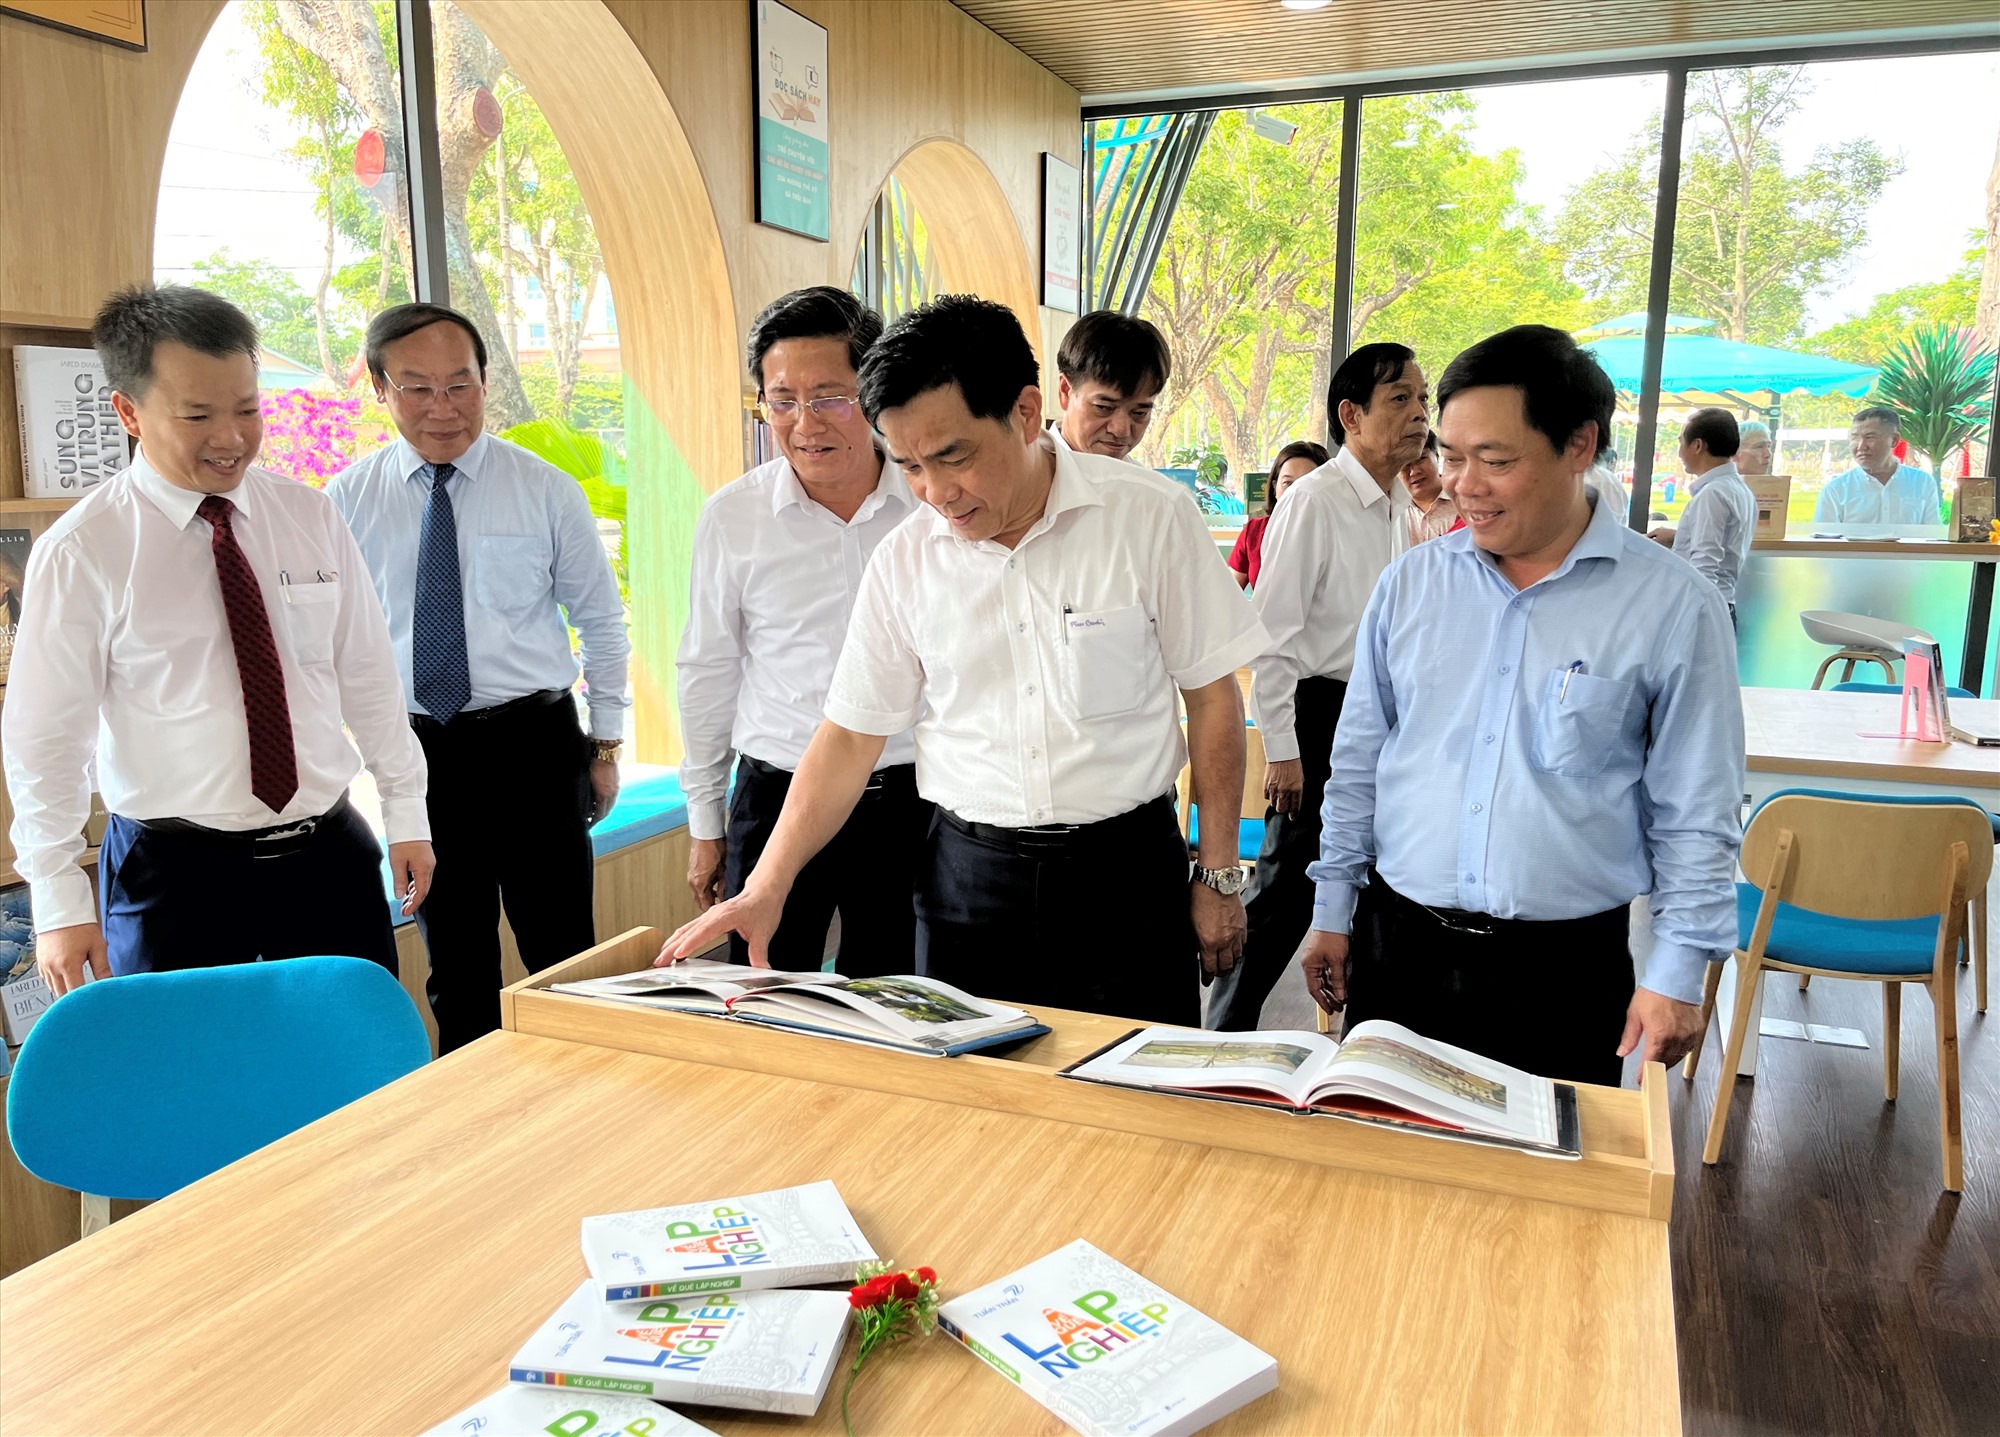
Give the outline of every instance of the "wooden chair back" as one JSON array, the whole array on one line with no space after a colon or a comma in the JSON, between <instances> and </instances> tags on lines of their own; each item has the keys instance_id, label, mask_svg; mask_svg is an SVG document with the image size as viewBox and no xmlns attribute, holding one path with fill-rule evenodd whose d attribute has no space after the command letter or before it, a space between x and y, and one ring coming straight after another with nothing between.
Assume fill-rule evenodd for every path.
<instances>
[{"instance_id":1,"label":"wooden chair back","mask_svg":"<svg viewBox=\"0 0 2000 1437\"><path fill-rule=\"evenodd\" d=\"M1952 918L1947 871L1956 845L1965 846L1967 891L1984 891L1994 862L1991 823L1979 809L1959 804L1891 804L1787 794L1773 799L1756 812L1743 838L1742 867L1750 881L1786 903L1834 917L1867 920L1899 920L1941 915Z\"/></svg>"},{"instance_id":2,"label":"wooden chair back","mask_svg":"<svg viewBox=\"0 0 2000 1437\"><path fill-rule=\"evenodd\" d=\"M1246 724L1246 763L1239 818L1262 820L1267 810L1264 794L1267 760L1260 730L1253 724ZM1179 818L1184 839L1189 836L1192 824L1191 786L1191 767L1185 764L1177 781Z\"/></svg>"}]
</instances>

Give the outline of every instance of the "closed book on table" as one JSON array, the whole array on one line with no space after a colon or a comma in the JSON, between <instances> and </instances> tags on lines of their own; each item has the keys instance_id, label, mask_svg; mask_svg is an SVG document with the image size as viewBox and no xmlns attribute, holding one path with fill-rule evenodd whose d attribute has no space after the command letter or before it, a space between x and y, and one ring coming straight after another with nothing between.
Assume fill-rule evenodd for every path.
<instances>
[{"instance_id":1,"label":"closed book on table","mask_svg":"<svg viewBox=\"0 0 2000 1437\"><path fill-rule=\"evenodd\" d=\"M1021 1269L941 1306L939 1327L1085 1437L1178 1437L1194 1433L1277 1387L1277 1363L1271 1356L1081 1239Z\"/></svg>"},{"instance_id":2,"label":"closed book on table","mask_svg":"<svg viewBox=\"0 0 2000 1437\"><path fill-rule=\"evenodd\" d=\"M24 494L29 499L78 498L126 467L128 460L127 436L111 402L109 385L94 349L21 345L14 347L17 416L24 474Z\"/></svg>"},{"instance_id":3,"label":"closed book on table","mask_svg":"<svg viewBox=\"0 0 2000 1437\"><path fill-rule=\"evenodd\" d=\"M782 1290L605 1304L597 1297L595 1281L587 1281L534 1334L510 1363L510 1381L788 1415L812 1415L820 1405L842 1345L850 1310L846 1293Z\"/></svg>"},{"instance_id":4,"label":"closed book on table","mask_svg":"<svg viewBox=\"0 0 2000 1437\"><path fill-rule=\"evenodd\" d=\"M427 1431L423 1437L717 1437L711 1430L651 1400L614 1394L591 1394L517 1384L511 1384Z\"/></svg>"},{"instance_id":5,"label":"closed book on table","mask_svg":"<svg viewBox=\"0 0 2000 1437\"><path fill-rule=\"evenodd\" d=\"M852 1284L858 1264L877 1258L831 1181L744 1196L582 1219L581 1244L597 1295L606 1302L709 1292L807 1286L835 1281Z\"/></svg>"}]
</instances>

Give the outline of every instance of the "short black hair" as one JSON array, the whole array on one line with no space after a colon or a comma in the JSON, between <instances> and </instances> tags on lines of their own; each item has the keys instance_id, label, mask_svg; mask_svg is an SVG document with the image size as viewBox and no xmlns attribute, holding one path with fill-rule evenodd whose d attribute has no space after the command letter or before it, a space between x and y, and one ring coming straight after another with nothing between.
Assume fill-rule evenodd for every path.
<instances>
[{"instance_id":1,"label":"short black hair","mask_svg":"<svg viewBox=\"0 0 2000 1437\"><path fill-rule=\"evenodd\" d=\"M1851 424L1857 425L1870 420L1878 420L1885 424L1891 433L1901 434L1901 416L1892 408L1880 405L1872 405L1862 408L1853 415Z\"/></svg>"},{"instance_id":2,"label":"short black hair","mask_svg":"<svg viewBox=\"0 0 2000 1437\"><path fill-rule=\"evenodd\" d=\"M471 339L481 381L486 377L488 354L484 337L468 317L453 308L426 302L414 302L394 306L380 312L368 325L364 346L366 365L371 376L379 383L387 378L382 352L386 346L435 323L448 322L459 326Z\"/></svg>"},{"instance_id":3,"label":"short black hair","mask_svg":"<svg viewBox=\"0 0 2000 1437\"><path fill-rule=\"evenodd\" d=\"M1709 454L1720 459L1732 459L1740 449L1741 438L1737 419L1731 412L1719 408L1703 408L1694 412L1683 427L1683 439L1701 442Z\"/></svg>"},{"instance_id":4,"label":"short black hair","mask_svg":"<svg viewBox=\"0 0 2000 1437\"><path fill-rule=\"evenodd\" d=\"M974 417L1006 421L1024 389L1040 385L1040 371L1034 352L1014 312L1002 304L969 295L945 295L910 311L890 324L859 367L859 396L866 418L876 425L883 410L899 407L922 393L956 384Z\"/></svg>"},{"instance_id":5,"label":"short black hair","mask_svg":"<svg viewBox=\"0 0 2000 1437\"><path fill-rule=\"evenodd\" d=\"M884 326L881 316L847 291L823 285L793 290L767 305L750 324L747 339L747 365L761 395L764 381L763 362L770 348L783 340L804 338L830 338L846 340L850 363L857 371L869 349L881 335Z\"/></svg>"},{"instance_id":6,"label":"short black hair","mask_svg":"<svg viewBox=\"0 0 2000 1437\"><path fill-rule=\"evenodd\" d=\"M1485 338L1460 353L1447 367L1437 386L1437 410L1440 416L1452 398L1465 389L1507 386L1521 391L1525 418L1560 453L1588 422L1598 426L1594 459L1608 453L1617 390L1595 357L1564 331L1543 325L1519 325Z\"/></svg>"},{"instance_id":7,"label":"short black hair","mask_svg":"<svg viewBox=\"0 0 2000 1437\"><path fill-rule=\"evenodd\" d=\"M1347 437L1338 412L1341 401L1352 401L1366 412L1378 385L1398 381L1416 355L1410 347L1398 343L1378 342L1361 346L1350 353L1336 369L1329 383L1327 395L1328 430L1332 445L1343 446Z\"/></svg>"},{"instance_id":8,"label":"short black hair","mask_svg":"<svg viewBox=\"0 0 2000 1437\"><path fill-rule=\"evenodd\" d=\"M261 356L257 326L240 308L219 296L192 286L139 284L117 290L101 306L92 325L92 340L110 389L141 400L152 381L155 349L161 342L173 342L215 358L244 353L256 364Z\"/></svg>"},{"instance_id":9,"label":"short black hair","mask_svg":"<svg viewBox=\"0 0 2000 1437\"><path fill-rule=\"evenodd\" d=\"M1113 310L1097 310L1083 316L1070 326L1058 350L1057 371L1073 384L1084 380L1106 385L1128 400L1163 391L1172 373L1169 346L1158 328L1148 321Z\"/></svg>"}]
</instances>

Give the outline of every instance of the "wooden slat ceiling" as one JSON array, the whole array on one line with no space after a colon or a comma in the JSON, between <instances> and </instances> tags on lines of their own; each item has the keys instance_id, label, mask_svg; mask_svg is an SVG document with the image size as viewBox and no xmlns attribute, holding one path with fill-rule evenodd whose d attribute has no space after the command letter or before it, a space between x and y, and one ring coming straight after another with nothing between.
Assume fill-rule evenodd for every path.
<instances>
[{"instance_id":1,"label":"wooden slat ceiling","mask_svg":"<svg viewBox=\"0 0 2000 1437\"><path fill-rule=\"evenodd\" d=\"M1445 73L1502 72L1522 62L1536 66L1745 49L1764 43L1816 44L1964 36L2000 42L1995 0L1337 0L1327 9L1303 13L1286 10L1275 0L954 0L958 6L1078 90L1088 105Z\"/></svg>"}]
</instances>

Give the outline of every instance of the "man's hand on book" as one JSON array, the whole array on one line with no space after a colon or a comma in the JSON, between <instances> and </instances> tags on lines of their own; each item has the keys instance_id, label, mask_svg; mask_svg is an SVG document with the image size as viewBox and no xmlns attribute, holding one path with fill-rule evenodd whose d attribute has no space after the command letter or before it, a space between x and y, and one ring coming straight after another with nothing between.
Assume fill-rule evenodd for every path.
<instances>
[{"instance_id":1,"label":"man's hand on book","mask_svg":"<svg viewBox=\"0 0 2000 1437\"><path fill-rule=\"evenodd\" d=\"M726 839L694 839L690 841L688 872L688 883L700 911L705 912L722 900L726 855Z\"/></svg>"},{"instance_id":2,"label":"man's hand on book","mask_svg":"<svg viewBox=\"0 0 2000 1437\"><path fill-rule=\"evenodd\" d=\"M1700 1005L1682 1002L1642 987L1636 990L1628 1008L1627 1021L1617 1054L1622 1059L1644 1043L1643 1062L1662 1062L1670 1066L1684 1058L1703 1027Z\"/></svg>"},{"instance_id":3,"label":"man's hand on book","mask_svg":"<svg viewBox=\"0 0 2000 1437\"><path fill-rule=\"evenodd\" d=\"M668 938L654 966L664 966L708 949L733 932L743 937L752 967L769 968L768 947L782 917L784 894L769 895L753 882L736 897L713 905L693 921L680 927Z\"/></svg>"},{"instance_id":4,"label":"man's hand on book","mask_svg":"<svg viewBox=\"0 0 2000 1437\"><path fill-rule=\"evenodd\" d=\"M1247 921L1241 896L1221 894L1203 883L1196 882L1192 885L1191 912L1200 947L1203 985L1233 970L1241 956L1247 932Z\"/></svg>"},{"instance_id":5,"label":"man's hand on book","mask_svg":"<svg viewBox=\"0 0 2000 1437\"><path fill-rule=\"evenodd\" d=\"M1300 953L1300 961L1309 994L1323 1011L1334 1013L1341 1011L1347 1000L1350 948L1349 935L1314 930L1309 932Z\"/></svg>"}]
</instances>

